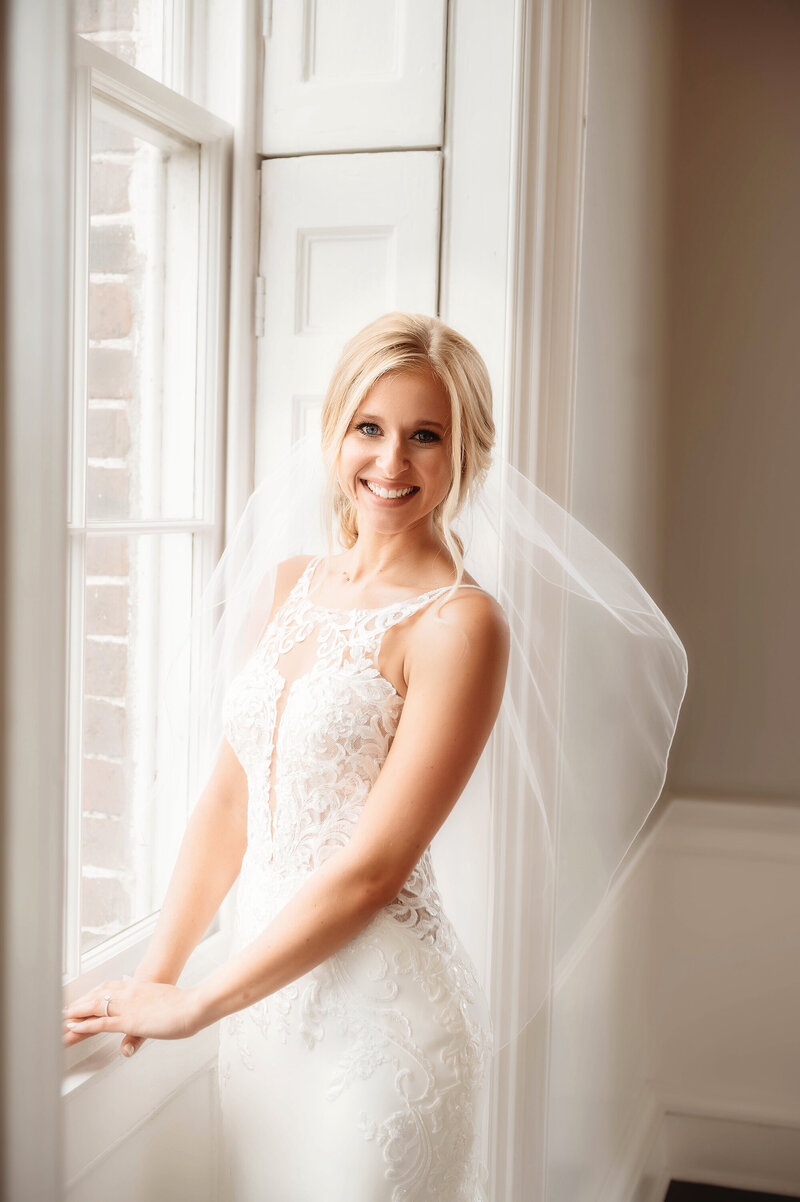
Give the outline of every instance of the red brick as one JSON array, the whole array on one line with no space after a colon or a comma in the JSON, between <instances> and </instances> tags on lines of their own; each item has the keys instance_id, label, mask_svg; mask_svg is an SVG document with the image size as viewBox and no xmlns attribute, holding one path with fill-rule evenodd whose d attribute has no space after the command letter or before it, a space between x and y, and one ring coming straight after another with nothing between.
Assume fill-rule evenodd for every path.
<instances>
[{"instance_id":1,"label":"red brick","mask_svg":"<svg viewBox=\"0 0 800 1202\"><path fill-rule=\"evenodd\" d=\"M105 535L89 534L86 539L85 552L85 570L87 576L112 576L126 577L129 571L128 540L123 535Z\"/></svg>"},{"instance_id":2,"label":"red brick","mask_svg":"<svg viewBox=\"0 0 800 1202\"><path fill-rule=\"evenodd\" d=\"M129 184L131 173L131 166L126 162L92 162L91 169L91 205L90 212L92 216L116 214L130 211Z\"/></svg>"},{"instance_id":3,"label":"red brick","mask_svg":"<svg viewBox=\"0 0 800 1202\"><path fill-rule=\"evenodd\" d=\"M133 321L129 286L125 283L115 282L90 283L89 288L88 314L89 338L95 340L121 339L129 335L132 329Z\"/></svg>"},{"instance_id":4,"label":"red brick","mask_svg":"<svg viewBox=\"0 0 800 1202\"><path fill-rule=\"evenodd\" d=\"M123 458L130 449L130 430L127 412L123 409L100 409L90 406L88 411L87 430L87 452L89 457L102 458Z\"/></svg>"},{"instance_id":5,"label":"red brick","mask_svg":"<svg viewBox=\"0 0 800 1202\"><path fill-rule=\"evenodd\" d=\"M113 877L101 877L83 876L81 883L81 928L94 927L111 927L118 930L128 925L131 920L132 909L130 894L122 881ZM89 935L88 941L90 946L97 942L96 936Z\"/></svg>"},{"instance_id":6,"label":"red brick","mask_svg":"<svg viewBox=\"0 0 800 1202\"><path fill-rule=\"evenodd\" d=\"M126 770L122 762L91 758L84 756L82 763L83 807L85 811L99 812L111 815L121 815L126 813L128 808L128 791L126 787Z\"/></svg>"},{"instance_id":7,"label":"red brick","mask_svg":"<svg viewBox=\"0 0 800 1202\"><path fill-rule=\"evenodd\" d=\"M90 232L89 253L89 272L117 273L130 272L141 264L143 256L136 250L132 228L127 225L113 225L93 225Z\"/></svg>"},{"instance_id":8,"label":"red brick","mask_svg":"<svg viewBox=\"0 0 800 1202\"><path fill-rule=\"evenodd\" d=\"M118 643L98 642L90 638L85 642L84 667L84 693L88 695L118 699L124 698L127 684L127 645Z\"/></svg>"},{"instance_id":9,"label":"red brick","mask_svg":"<svg viewBox=\"0 0 800 1202\"><path fill-rule=\"evenodd\" d=\"M98 868L113 868L124 870L130 867L131 850L128 823L126 819L112 816L91 816L83 815L81 827L81 856L83 865Z\"/></svg>"},{"instance_id":10,"label":"red brick","mask_svg":"<svg viewBox=\"0 0 800 1202\"><path fill-rule=\"evenodd\" d=\"M130 516L129 494L130 490L130 475L126 467L101 467L90 464L87 469L87 512L90 519L109 520L125 519Z\"/></svg>"},{"instance_id":11,"label":"red brick","mask_svg":"<svg viewBox=\"0 0 800 1202\"><path fill-rule=\"evenodd\" d=\"M90 398L117 399L129 398L133 396L134 374L134 361L130 351L119 348L88 348L88 394Z\"/></svg>"},{"instance_id":12,"label":"red brick","mask_svg":"<svg viewBox=\"0 0 800 1202\"><path fill-rule=\"evenodd\" d=\"M91 584L86 586L85 609L85 629L87 636L98 635L127 635L129 618L129 590L127 584Z\"/></svg>"},{"instance_id":13,"label":"red brick","mask_svg":"<svg viewBox=\"0 0 800 1202\"><path fill-rule=\"evenodd\" d=\"M121 757L126 754L126 712L124 707L113 704L109 701L84 698L84 711L83 749L85 754Z\"/></svg>"}]
</instances>

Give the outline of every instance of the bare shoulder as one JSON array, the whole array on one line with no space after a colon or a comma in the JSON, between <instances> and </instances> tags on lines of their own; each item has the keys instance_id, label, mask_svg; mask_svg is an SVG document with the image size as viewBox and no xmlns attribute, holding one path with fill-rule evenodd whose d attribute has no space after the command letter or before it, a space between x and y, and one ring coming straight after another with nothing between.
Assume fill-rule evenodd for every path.
<instances>
[{"instance_id":1,"label":"bare shoulder","mask_svg":"<svg viewBox=\"0 0 800 1202\"><path fill-rule=\"evenodd\" d=\"M274 591L275 605L279 606L287 597L305 569L313 557L306 555L299 555L287 559L279 563L276 570L275 590Z\"/></svg>"},{"instance_id":2,"label":"bare shoulder","mask_svg":"<svg viewBox=\"0 0 800 1202\"><path fill-rule=\"evenodd\" d=\"M508 622L505 612L497 600L489 593L474 587L460 587L450 596L446 595L431 606L427 615L431 620L425 624L426 628L441 633L441 622L450 623L457 629L484 643L495 646L508 640Z\"/></svg>"},{"instance_id":3,"label":"bare shoulder","mask_svg":"<svg viewBox=\"0 0 800 1202\"><path fill-rule=\"evenodd\" d=\"M459 671L471 675L474 671L486 679L505 679L510 639L507 615L494 597L480 589L463 587L427 607L410 633L406 657L409 670L409 682L412 673L444 672L449 675Z\"/></svg>"}]
</instances>

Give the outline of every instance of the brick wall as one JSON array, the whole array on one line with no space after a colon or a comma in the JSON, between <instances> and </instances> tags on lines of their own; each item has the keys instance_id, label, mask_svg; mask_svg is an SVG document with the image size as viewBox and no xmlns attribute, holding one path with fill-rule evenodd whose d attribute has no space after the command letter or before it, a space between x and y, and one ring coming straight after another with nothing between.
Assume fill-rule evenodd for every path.
<instances>
[{"instance_id":1,"label":"brick wall","mask_svg":"<svg viewBox=\"0 0 800 1202\"><path fill-rule=\"evenodd\" d=\"M135 631L135 537L89 534L86 541L85 592L81 905L81 944L84 951L129 924L134 917L133 823L135 748L135 702L131 664ZM132 166L136 150L134 137L111 123L94 120L92 136L88 327L87 518L115 521L129 517L136 488L137 331L141 305L143 258L136 244L130 197ZM137 63L138 0L78 0L76 30L130 63Z\"/></svg>"}]
</instances>

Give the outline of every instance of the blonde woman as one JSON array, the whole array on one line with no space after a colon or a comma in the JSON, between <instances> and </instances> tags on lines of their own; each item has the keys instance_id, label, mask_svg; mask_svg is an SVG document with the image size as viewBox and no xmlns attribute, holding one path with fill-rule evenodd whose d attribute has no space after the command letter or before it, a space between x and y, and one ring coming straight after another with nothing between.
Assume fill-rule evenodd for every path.
<instances>
[{"instance_id":1,"label":"blonde woman","mask_svg":"<svg viewBox=\"0 0 800 1202\"><path fill-rule=\"evenodd\" d=\"M219 1068L229 1192L239 1202L475 1202L484 1174L479 1151L492 1038L488 1002L440 901L428 847L462 793L496 720L506 679L509 639L504 611L463 569L462 549L450 523L487 471L494 437L488 372L473 345L436 318L394 313L372 323L347 344L328 388L321 431L343 550L328 556L290 558L278 570L272 607L256 649L226 694L224 743L212 775L191 819L149 951L135 978L110 982L69 1008L70 1041L104 1029L125 1032L123 1052L147 1038L180 1038L222 1020ZM199 986L185 991L173 983L239 872L234 955Z\"/></svg>"},{"instance_id":2,"label":"blonde woman","mask_svg":"<svg viewBox=\"0 0 800 1202\"><path fill-rule=\"evenodd\" d=\"M392 313L364 328L345 348L324 401L321 438L329 479L326 525L336 528L340 549L299 557L325 477L322 463L308 469L298 449L256 489L206 593L206 614L225 606L198 689L208 718L199 752L219 756L190 821L151 945L134 978L107 982L69 1007L67 1043L101 1031L124 1032L123 1053L147 1038L179 1038L221 1019L219 1061L227 1194L237 1202L472 1202L484 1197L488 1069L553 996L553 915L559 913L563 956L578 942L659 794L687 680L687 654L670 624L626 566L562 508L506 462L486 475L494 438L488 370L470 342L434 317ZM232 957L196 988L179 989L174 982L238 875ZM464 799L433 848L430 843L461 796L495 725L493 768ZM443 839L456 857L461 897L450 878L446 909L432 868ZM480 980L464 944L481 956L490 934L493 959ZM461 511L471 519L469 546L463 547L453 524ZM546 1024L537 1024L537 1055L546 1081ZM544 1144L542 1130L527 1132L534 1152ZM514 1116L511 1095L497 1109ZM463 551L479 579L465 572Z\"/></svg>"}]
</instances>

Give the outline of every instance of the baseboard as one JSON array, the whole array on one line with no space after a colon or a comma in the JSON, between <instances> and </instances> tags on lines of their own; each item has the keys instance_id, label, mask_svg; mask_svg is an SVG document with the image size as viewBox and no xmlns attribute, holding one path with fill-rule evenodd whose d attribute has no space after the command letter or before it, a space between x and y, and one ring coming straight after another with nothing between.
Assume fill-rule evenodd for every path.
<instances>
[{"instance_id":1,"label":"baseboard","mask_svg":"<svg viewBox=\"0 0 800 1202\"><path fill-rule=\"evenodd\" d=\"M619 1163L599 1202L663 1202L670 1180L684 1180L742 1190L768 1193L794 1198L800 1196L800 1127L792 1121L778 1123L772 1115L751 1114L746 1118L719 1114L710 1107L704 1114L693 1100L682 1111L678 1100L652 1100L640 1120L638 1146L632 1140L624 1160Z\"/></svg>"}]
</instances>

